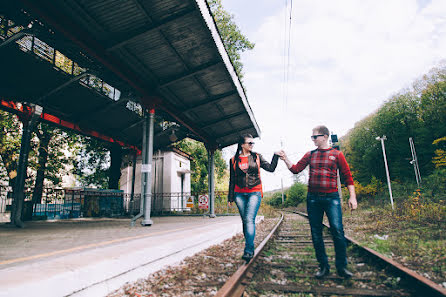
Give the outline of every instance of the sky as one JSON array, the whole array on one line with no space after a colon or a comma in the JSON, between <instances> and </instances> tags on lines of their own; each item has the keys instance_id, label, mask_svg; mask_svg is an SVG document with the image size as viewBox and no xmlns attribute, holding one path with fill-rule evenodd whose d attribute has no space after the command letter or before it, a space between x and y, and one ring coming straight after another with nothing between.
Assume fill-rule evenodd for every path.
<instances>
[{"instance_id":1,"label":"sky","mask_svg":"<svg viewBox=\"0 0 446 297\"><path fill-rule=\"evenodd\" d=\"M310 138L313 127L323 124L340 137L346 134L359 121L375 111L394 94L412 85L415 80L446 59L446 0L294 0L291 7L291 0L221 0L225 10L232 14L236 23L247 38L255 44L255 48L242 54L244 74L243 83L246 89L248 100L261 131L261 139L257 138L254 150L270 160L274 152L283 148L294 164L307 152L315 148ZM262 170L262 179L265 192L280 188L282 181L285 187L292 185L292 175L281 161L274 174ZM223 149L224 158L228 160L235 152L236 146ZM288 56L288 40L290 43Z\"/></svg>"}]
</instances>

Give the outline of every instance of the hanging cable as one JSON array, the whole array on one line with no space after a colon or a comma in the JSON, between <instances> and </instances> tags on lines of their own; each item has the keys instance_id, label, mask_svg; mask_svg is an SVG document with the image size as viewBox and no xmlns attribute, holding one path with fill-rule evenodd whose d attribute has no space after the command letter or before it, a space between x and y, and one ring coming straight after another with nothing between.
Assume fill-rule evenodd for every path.
<instances>
[{"instance_id":1,"label":"hanging cable","mask_svg":"<svg viewBox=\"0 0 446 297\"><path fill-rule=\"evenodd\" d=\"M284 39L284 48L283 81L283 101L282 103L283 107L283 111L282 118L285 124L287 119L286 112L287 114L288 96L288 87L290 68L290 59L291 37L292 13L292 0L290 0L289 20L287 13L288 4L287 0L285 2L285 21L284 32L285 30ZM281 148L283 148L283 133L282 131L281 140Z\"/></svg>"}]
</instances>

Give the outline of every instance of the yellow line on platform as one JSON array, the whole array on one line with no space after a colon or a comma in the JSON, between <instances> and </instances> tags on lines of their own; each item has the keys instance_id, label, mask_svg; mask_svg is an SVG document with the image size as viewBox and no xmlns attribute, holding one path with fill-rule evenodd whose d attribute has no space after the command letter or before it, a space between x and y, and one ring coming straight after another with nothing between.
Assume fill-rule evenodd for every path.
<instances>
[{"instance_id":1,"label":"yellow line on platform","mask_svg":"<svg viewBox=\"0 0 446 297\"><path fill-rule=\"evenodd\" d=\"M91 244L76 247L47 253L39 254L31 256L12 259L0 262L0 265L10 264L20 262L52 256L67 253L83 250L85 249L98 247L115 243L136 239L167 233L186 230L191 228L183 227L185 228L181 228L165 231L161 231L148 234L122 238Z\"/></svg>"}]
</instances>

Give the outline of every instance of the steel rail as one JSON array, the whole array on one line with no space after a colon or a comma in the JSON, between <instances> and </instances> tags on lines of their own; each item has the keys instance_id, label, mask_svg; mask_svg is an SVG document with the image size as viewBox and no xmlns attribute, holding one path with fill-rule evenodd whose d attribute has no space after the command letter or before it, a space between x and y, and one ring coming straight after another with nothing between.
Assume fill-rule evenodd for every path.
<instances>
[{"instance_id":1,"label":"steel rail","mask_svg":"<svg viewBox=\"0 0 446 297\"><path fill-rule=\"evenodd\" d=\"M282 213L278 223L274 227L270 233L267 236L259 245L256 249L251 261L239 267L239 268L227 281L220 290L216 293L215 297L239 297L243 294L245 287L243 280L246 276L248 271L253 265L266 245L278 229L283 221L284 217L283 213Z\"/></svg>"},{"instance_id":2,"label":"steel rail","mask_svg":"<svg viewBox=\"0 0 446 297\"><path fill-rule=\"evenodd\" d=\"M429 290L426 296L446 296L446 290L437 284L425 277L412 270L389 258L369 248L363 246L357 241L345 235L346 240L361 250L366 252L366 253L370 254L396 269L399 273L412 280L417 284L425 289ZM298 214L307 218L308 220L308 215L305 213L297 211L291 211L294 213ZM323 224L328 228L330 228L328 224Z\"/></svg>"}]
</instances>

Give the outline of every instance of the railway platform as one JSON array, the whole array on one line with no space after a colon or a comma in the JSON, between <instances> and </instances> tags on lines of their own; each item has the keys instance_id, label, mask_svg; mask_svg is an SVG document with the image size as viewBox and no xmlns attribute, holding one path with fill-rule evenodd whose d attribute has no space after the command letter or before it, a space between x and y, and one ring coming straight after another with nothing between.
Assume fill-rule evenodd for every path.
<instances>
[{"instance_id":1,"label":"railway platform","mask_svg":"<svg viewBox=\"0 0 446 297\"><path fill-rule=\"evenodd\" d=\"M130 219L80 219L49 222L45 221L28 222L27 227L21 230L6 224L0 224L0 296L59 296L104 296L129 281L134 281L169 265L176 264L186 257L194 254L212 245L217 244L241 231L242 226L239 216L224 216L215 218L203 217L170 216L172 217L153 217L154 224L149 227L142 227L138 221L134 227L130 227Z\"/></svg>"}]
</instances>

